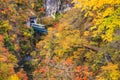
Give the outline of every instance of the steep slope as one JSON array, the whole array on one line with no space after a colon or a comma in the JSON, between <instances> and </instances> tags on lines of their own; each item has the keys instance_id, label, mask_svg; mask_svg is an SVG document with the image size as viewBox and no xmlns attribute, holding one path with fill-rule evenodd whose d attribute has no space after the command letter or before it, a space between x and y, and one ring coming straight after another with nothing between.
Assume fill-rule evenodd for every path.
<instances>
[{"instance_id":1,"label":"steep slope","mask_svg":"<svg viewBox=\"0 0 120 80\"><path fill-rule=\"evenodd\" d=\"M107 33L112 35L116 35L116 29L119 29L119 26L114 27L114 25L119 25L119 17L118 13L119 11L119 7L116 7L115 10L110 13L108 17L104 19L106 21L105 25L109 27L108 31L106 30L104 34L99 34L99 30L102 31L104 30L100 28L105 27L103 22L102 26L96 25L95 20L101 20L102 17L100 18L95 17L95 14L86 9L85 10L81 10L81 8L73 9L69 11L61 17L64 17L54 25L54 28L49 28L49 33L45 38L44 40L40 41L37 45L37 47L39 51L39 55L41 63L39 63L39 69L44 68L45 70L43 74L45 76L39 75L40 71L36 71L35 75L37 79L37 72L39 76L39 77L43 79L49 78L52 79L52 78L59 79L63 79L68 80L66 79L71 79L82 80L80 79L88 80L92 80L97 79L95 80L108 79L119 79L119 74L120 74L118 69L120 68L119 65L120 62L118 61L120 49L114 46L119 46L119 42L120 42L118 35L116 36L107 36ZM118 19L117 20L116 24L113 24L113 26L110 26L109 21L107 24L107 21L110 17L111 23L114 23L113 19L114 20ZM76 69L80 69L80 73L76 74ZM113 27L115 31L115 32L109 32ZM99 12L99 10L97 11L101 14L105 14L105 12ZM109 7L108 7L104 7L107 12L107 8L109 9ZM118 16L111 19L112 16ZM107 77L108 74L111 77ZM97 28L94 26L98 26ZM83 66L85 66L85 70L84 68ZM87 75L84 73L88 73ZM117 4L112 3L115 5ZM83 76L80 75L85 75Z\"/></svg>"}]
</instances>

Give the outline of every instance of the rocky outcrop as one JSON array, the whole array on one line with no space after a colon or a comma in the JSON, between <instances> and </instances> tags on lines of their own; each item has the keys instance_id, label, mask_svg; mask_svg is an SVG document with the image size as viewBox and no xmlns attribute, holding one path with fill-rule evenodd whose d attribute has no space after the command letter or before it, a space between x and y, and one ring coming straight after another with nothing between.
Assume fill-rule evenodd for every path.
<instances>
[{"instance_id":1,"label":"rocky outcrop","mask_svg":"<svg viewBox=\"0 0 120 80\"><path fill-rule=\"evenodd\" d=\"M65 1L61 0L44 0L44 7L46 12L46 16L54 15L56 12L61 12L59 13L64 12L66 11L72 7L71 0L63 0Z\"/></svg>"}]
</instances>

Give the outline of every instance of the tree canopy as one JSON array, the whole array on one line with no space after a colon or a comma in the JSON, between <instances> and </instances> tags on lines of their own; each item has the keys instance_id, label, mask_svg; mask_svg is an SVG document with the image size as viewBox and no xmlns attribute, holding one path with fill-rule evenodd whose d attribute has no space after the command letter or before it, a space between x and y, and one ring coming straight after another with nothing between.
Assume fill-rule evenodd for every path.
<instances>
[{"instance_id":1,"label":"tree canopy","mask_svg":"<svg viewBox=\"0 0 120 80\"><path fill-rule=\"evenodd\" d=\"M61 0L63 4L67 4L74 5L71 9L63 13L56 13L54 19L51 17L46 17L45 14L44 1L42 0L0 0L0 80L57 80L120 80L120 0ZM35 33L33 29L27 27L26 22L29 21L29 16L35 16L35 14L38 18L38 23L44 23L45 27L48 31L48 34L46 35Z\"/></svg>"}]
</instances>

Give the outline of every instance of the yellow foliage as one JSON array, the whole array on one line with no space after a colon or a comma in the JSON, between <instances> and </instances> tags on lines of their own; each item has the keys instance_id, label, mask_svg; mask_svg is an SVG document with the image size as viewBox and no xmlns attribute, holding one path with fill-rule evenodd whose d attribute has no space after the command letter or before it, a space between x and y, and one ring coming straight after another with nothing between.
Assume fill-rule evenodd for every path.
<instances>
[{"instance_id":1,"label":"yellow foliage","mask_svg":"<svg viewBox=\"0 0 120 80\"><path fill-rule=\"evenodd\" d=\"M109 79L114 80L118 80L120 77L120 73L118 69L118 64L113 64L109 63L107 66L103 66L102 69L102 74L101 72L102 75L101 76L97 76L97 80L101 80L99 79L103 78L103 80L105 79L105 80ZM106 75L110 76L108 77L104 76Z\"/></svg>"},{"instance_id":2,"label":"yellow foliage","mask_svg":"<svg viewBox=\"0 0 120 80\"><path fill-rule=\"evenodd\" d=\"M107 66L103 66L102 69L105 70L110 71L108 70L112 71L110 70L114 70L118 69L118 65L116 64L111 64L110 62Z\"/></svg>"},{"instance_id":3,"label":"yellow foliage","mask_svg":"<svg viewBox=\"0 0 120 80\"><path fill-rule=\"evenodd\" d=\"M3 21L2 25L0 25L0 29L4 28L5 31L10 30L12 29L12 25L11 27L8 20L4 20L6 21Z\"/></svg>"},{"instance_id":4,"label":"yellow foliage","mask_svg":"<svg viewBox=\"0 0 120 80\"><path fill-rule=\"evenodd\" d=\"M87 17L92 16L94 18L93 21L94 25L93 28L97 26L98 29L94 31L93 32L94 35L98 34L102 37L103 41L107 41L109 42L114 41L112 40L116 37L114 35L113 37L116 28L119 27L120 29L120 19L119 17L120 7L116 7L116 9L114 6L120 5L120 0L73 0L74 3L76 3L75 6L75 8L79 8L83 11L87 11L86 12L84 15L84 17Z\"/></svg>"},{"instance_id":5,"label":"yellow foliage","mask_svg":"<svg viewBox=\"0 0 120 80\"><path fill-rule=\"evenodd\" d=\"M89 31L85 31L84 34L84 36L88 36L89 35Z\"/></svg>"},{"instance_id":6,"label":"yellow foliage","mask_svg":"<svg viewBox=\"0 0 120 80\"><path fill-rule=\"evenodd\" d=\"M31 4L31 5L33 9L35 4L33 3L31 3Z\"/></svg>"},{"instance_id":7,"label":"yellow foliage","mask_svg":"<svg viewBox=\"0 0 120 80\"><path fill-rule=\"evenodd\" d=\"M15 73L14 75L10 76L11 77L7 80L20 80Z\"/></svg>"},{"instance_id":8,"label":"yellow foliage","mask_svg":"<svg viewBox=\"0 0 120 80\"><path fill-rule=\"evenodd\" d=\"M83 62L85 64L91 65L92 64L92 65L96 65L96 69L98 69L102 71L96 75L94 76L96 77L96 80L107 80L110 79L110 80L117 80L120 77L119 75L120 75L120 73L118 69L118 65L117 64L108 64L107 66L104 66L102 67L100 66L103 63L104 64L104 62L101 61L101 59L104 59L102 58L102 54L99 55L99 54L96 54L96 52L94 50L92 50L92 48L95 48L96 51L98 50L99 53L99 47L101 52L103 53L103 52L106 52L103 50L103 51L101 51L101 46L104 46L104 43L105 41L110 42L113 41L114 38L116 37L114 36L115 29L120 26L119 22L120 23L120 17L119 16L120 9L118 7L115 9L115 6L116 4L120 4L120 1L118 0L115 1L115 0L73 0L73 2L75 2L76 4L75 4L75 8L78 8L82 10L79 10L79 11L83 11L83 13L85 13L84 16L83 15L81 19L80 18L78 19L78 17L81 17L81 15L78 16L77 12L74 13L71 13L73 15L69 18L69 14L65 14L64 16L65 18L61 20L61 22L59 23L59 25L57 26L57 28L50 28L48 30L49 31L49 34L45 38L43 41L41 41L37 44L38 49L40 50L40 54L41 56L45 56L46 59L48 59L51 58L51 61L53 58L54 60L59 61L60 59L62 60L62 59L67 59L68 57L71 59L68 59L68 63L71 63L73 59L75 60L79 59L78 64L79 64L79 62L82 63L80 60L85 61ZM91 21L90 22L93 23L93 27L90 26L91 28L90 29L84 30L82 32L81 27L84 27L85 26L84 23L87 23L88 18L89 19L89 16L91 20L91 17L94 19ZM95 46L92 46L91 44L90 48L88 47L88 48L84 47L84 45L88 45L89 42L91 43L91 42L94 42ZM78 24L79 22L82 22L82 21L79 21L83 19L84 23L83 24ZM72 23L76 23L77 21L78 20L78 23L77 23L78 25L77 25L77 27L76 27L76 24L74 25ZM85 22L83 18L87 18L87 20L85 19L86 21ZM85 58L85 60L82 59ZM56 63L56 65L59 63ZM74 22L75 19L76 21ZM93 37L95 37L94 39ZM75 61L77 63L77 61ZM93 40L93 41L90 41ZM91 63L88 63L91 62ZM88 22L89 23L89 21ZM100 62L100 64L99 63Z\"/></svg>"},{"instance_id":9,"label":"yellow foliage","mask_svg":"<svg viewBox=\"0 0 120 80\"><path fill-rule=\"evenodd\" d=\"M83 10L87 9L91 9L93 6L93 10L95 10L99 8L100 7L101 7L106 4L112 4L110 5L120 4L120 1L118 0L73 0L74 4L75 2L75 7L78 8L82 8Z\"/></svg>"}]
</instances>

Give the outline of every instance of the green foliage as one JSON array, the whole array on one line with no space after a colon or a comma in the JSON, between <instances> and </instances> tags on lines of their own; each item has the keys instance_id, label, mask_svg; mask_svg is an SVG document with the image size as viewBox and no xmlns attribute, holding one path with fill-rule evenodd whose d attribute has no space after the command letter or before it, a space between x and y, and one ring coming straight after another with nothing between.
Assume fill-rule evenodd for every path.
<instances>
[{"instance_id":1,"label":"green foliage","mask_svg":"<svg viewBox=\"0 0 120 80\"><path fill-rule=\"evenodd\" d=\"M13 43L12 43L9 35L6 35L4 41L5 39L4 43L5 41L5 46L9 48L8 49L11 51L14 51L14 47Z\"/></svg>"},{"instance_id":2,"label":"green foliage","mask_svg":"<svg viewBox=\"0 0 120 80\"><path fill-rule=\"evenodd\" d=\"M4 21L0 20L0 33L4 34L8 31L11 30L12 27L10 25L8 20Z\"/></svg>"}]
</instances>

